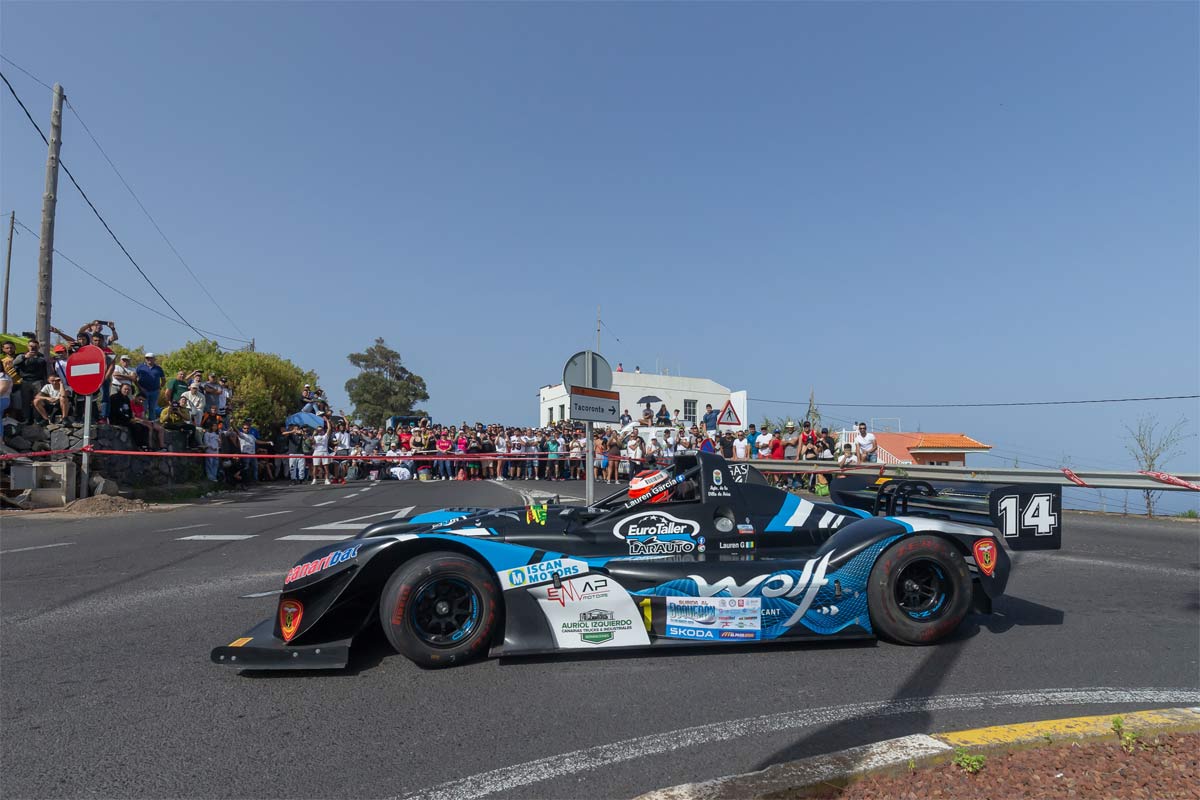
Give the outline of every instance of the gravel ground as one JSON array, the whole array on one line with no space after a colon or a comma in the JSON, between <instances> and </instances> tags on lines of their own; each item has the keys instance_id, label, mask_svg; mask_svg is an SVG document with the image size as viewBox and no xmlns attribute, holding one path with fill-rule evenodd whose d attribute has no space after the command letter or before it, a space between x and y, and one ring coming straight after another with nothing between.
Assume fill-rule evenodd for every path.
<instances>
[{"instance_id":1,"label":"gravel ground","mask_svg":"<svg viewBox=\"0 0 1200 800\"><path fill-rule=\"evenodd\" d=\"M934 800L940 798L995 800L1014 798L1109 798L1158 800L1200 797L1200 734L1163 734L1134 743L1128 754L1114 740L1083 744L1075 743L987 754L981 768L972 775L952 762L898 773L869 776L843 788L775 795L778 799L806 797L838 798L842 800Z\"/></svg>"}]
</instances>

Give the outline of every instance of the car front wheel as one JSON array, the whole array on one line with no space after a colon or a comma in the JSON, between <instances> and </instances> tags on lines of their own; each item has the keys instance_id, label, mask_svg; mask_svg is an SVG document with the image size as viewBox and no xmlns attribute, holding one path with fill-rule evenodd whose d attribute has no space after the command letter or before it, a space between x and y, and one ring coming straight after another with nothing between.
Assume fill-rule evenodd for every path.
<instances>
[{"instance_id":1,"label":"car front wheel","mask_svg":"<svg viewBox=\"0 0 1200 800\"><path fill-rule=\"evenodd\" d=\"M482 565L472 559L452 553L429 553L415 558L398 567L387 583L380 599L380 618L386 636L394 649L422 667L433 668L460 664L485 654L495 629L498 613L499 591L494 578Z\"/></svg>"}]
</instances>

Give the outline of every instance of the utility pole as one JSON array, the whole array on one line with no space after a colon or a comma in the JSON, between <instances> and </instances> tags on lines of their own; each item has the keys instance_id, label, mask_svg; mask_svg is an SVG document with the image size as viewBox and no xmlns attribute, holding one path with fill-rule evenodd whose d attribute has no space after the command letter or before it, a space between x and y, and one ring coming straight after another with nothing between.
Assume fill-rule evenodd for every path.
<instances>
[{"instance_id":1,"label":"utility pole","mask_svg":"<svg viewBox=\"0 0 1200 800\"><path fill-rule=\"evenodd\" d=\"M5 267L3 291L3 314L2 325L0 325L0 332L8 334L8 312L9 290L11 271L11 260L15 221L15 209L10 215L10 224L8 237L6 263Z\"/></svg>"},{"instance_id":2,"label":"utility pole","mask_svg":"<svg viewBox=\"0 0 1200 800\"><path fill-rule=\"evenodd\" d=\"M596 352L599 353L600 351L601 323L601 308L598 304L597 311L596 338Z\"/></svg>"},{"instance_id":3,"label":"utility pole","mask_svg":"<svg viewBox=\"0 0 1200 800\"><path fill-rule=\"evenodd\" d=\"M61 142L62 110L64 95L61 85L56 82L54 86L44 194L43 199L37 295L36 331L39 340L47 350L49 345L52 298L52 277L55 216L57 196L59 157Z\"/></svg>"}]
</instances>

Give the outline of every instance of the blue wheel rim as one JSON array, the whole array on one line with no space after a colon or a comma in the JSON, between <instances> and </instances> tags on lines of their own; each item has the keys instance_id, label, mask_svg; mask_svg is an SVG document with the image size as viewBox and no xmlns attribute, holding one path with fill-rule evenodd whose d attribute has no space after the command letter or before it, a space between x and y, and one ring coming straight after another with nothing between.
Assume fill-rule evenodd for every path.
<instances>
[{"instance_id":1,"label":"blue wheel rim","mask_svg":"<svg viewBox=\"0 0 1200 800\"><path fill-rule=\"evenodd\" d=\"M453 647L463 642L478 628L481 619L482 599L479 593L471 583L461 578L438 576L421 583L412 596L409 613L410 624L414 633L424 642L435 647Z\"/></svg>"},{"instance_id":2,"label":"blue wheel rim","mask_svg":"<svg viewBox=\"0 0 1200 800\"><path fill-rule=\"evenodd\" d=\"M928 559L918 559L905 565L900 571L895 582L894 599L900 609L912 619L922 622L931 622L941 617L950 605L952 586L942 566L936 562Z\"/></svg>"}]
</instances>

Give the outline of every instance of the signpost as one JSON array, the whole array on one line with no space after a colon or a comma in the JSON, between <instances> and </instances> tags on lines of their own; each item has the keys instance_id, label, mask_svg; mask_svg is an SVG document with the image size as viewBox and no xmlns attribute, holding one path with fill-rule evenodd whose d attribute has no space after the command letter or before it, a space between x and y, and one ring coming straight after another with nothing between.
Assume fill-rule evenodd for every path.
<instances>
[{"instance_id":1,"label":"signpost","mask_svg":"<svg viewBox=\"0 0 1200 800\"><path fill-rule=\"evenodd\" d=\"M725 425L737 427L741 427L741 421L734 408L731 400L727 400L724 405L718 417L717 422L718 426Z\"/></svg>"},{"instance_id":2,"label":"signpost","mask_svg":"<svg viewBox=\"0 0 1200 800\"><path fill-rule=\"evenodd\" d=\"M572 356L565 364L563 374L564 389L571 395L571 418L585 420L586 480L586 502L590 507L594 501L594 462L593 421L614 422L619 421L619 395L611 391L612 381L612 368L603 357L594 351L582 351ZM581 413L576 413L577 399ZM599 328L597 328L597 341L599 341ZM609 410L610 404L612 409L610 418Z\"/></svg>"},{"instance_id":3,"label":"signpost","mask_svg":"<svg viewBox=\"0 0 1200 800\"><path fill-rule=\"evenodd\" d=\"M68 358L65 367L67 384L74 392L85 396L83 451L81 468L82 476L81 498L88 498L90 487L90 455L88 449L90 442L93 396L103 385L107 372L107 363L104 351L94 345L88 345L79 349Z\"/></svg>"}]
</instances>

